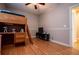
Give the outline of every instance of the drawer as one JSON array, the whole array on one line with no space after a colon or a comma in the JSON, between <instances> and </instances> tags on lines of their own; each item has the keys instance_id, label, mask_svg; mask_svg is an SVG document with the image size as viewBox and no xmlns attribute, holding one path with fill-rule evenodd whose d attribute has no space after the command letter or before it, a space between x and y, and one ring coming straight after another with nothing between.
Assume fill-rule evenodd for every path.
<instances>
[{"instance_id":1,"label":"drawer","mask_svg":"<svg viewBox=\"0 0 79 59\"><path fill-rule=\"evenodd\" d=\"M26 36L24 35L17 35L16 38L24 38Z\"/></svg>"},{"instance_id":2,"label":"drawer","mask_svg":"<svg viewBox=\"0 0 79 59\"><path fill-rule=\"evenodd\" d=\"M26 37L16 37L16 39L26 39Z\"/></svg>"},{"instance_id":3,"label":"drawer","mask_svg":"<svg viewBox=\"0 0 79 59\"><path fill-rule=\"evenodd\" d=\"M26 37L26 33L16 33L15 36L15 43L24 42L25 42Z\"/></svg>"},{"instance_id":4,"label":"drawer","mask_svg":"<svg viewBox=\"0 0 79 59\"><path fill-rule=\"evenodd\" d=\"M19 33L14 36L17 38L22 38L26 37L25 33Z\"/></svg>"},{"instance_id":5,"label":"drawer","mask_svg":"<svg viewBox=\"0 0 79 59\"><path fill-rule=\"evenodd\" d=\"M15 40L16 43L23 42L25 42L25 38L19 38Z\"/></svg>"},{"instance_id":6,"label":"drawer","mask_svg":"<svg viewBox=\"0 0 79 59\"><path fill-rule=\"evenodd\" d=\"M23 32L24 33L19 32L21 33L16 33L16 35L25 35L27 33Z\"/></svg>"}]
</instances>

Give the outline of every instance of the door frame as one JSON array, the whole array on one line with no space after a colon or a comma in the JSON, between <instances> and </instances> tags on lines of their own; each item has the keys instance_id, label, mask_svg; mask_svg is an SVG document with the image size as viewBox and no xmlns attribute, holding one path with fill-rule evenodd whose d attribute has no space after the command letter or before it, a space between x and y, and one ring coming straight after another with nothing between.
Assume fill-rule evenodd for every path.
<instances>
[{"instance_id":1,"label":"door frame","mask_svg":"<svg viewBox=\"0 0 79 59\"><path fill-rule=\"evenodd\" d=\"M79 5L79 4L76 4L72 6L71 5L69 13L70 15L69 19L70 27L70 47L73 47L74 49L74 40L76 37L77 36L72 34L74 34L74 25L75 21L74 23L75 19L72 19L72 8L78 7Z\"/></svg>"}]
</instances>

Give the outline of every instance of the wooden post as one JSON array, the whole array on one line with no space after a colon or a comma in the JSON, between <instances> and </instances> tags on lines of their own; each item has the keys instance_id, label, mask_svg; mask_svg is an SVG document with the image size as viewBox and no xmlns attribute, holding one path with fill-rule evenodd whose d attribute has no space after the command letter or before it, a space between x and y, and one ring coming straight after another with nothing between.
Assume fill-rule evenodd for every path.
<instances>
[{"instance_id":1,"label":"wooden post","mask_svg":"<svg viewBox=\"0 0 79 59\"><path fill-rule=\"evenodd\" d=\"M0 56L1 54L1 34L0 36Z\"/></svg>"},{"instance_id":2,"label":"wooden post","mask_svg":"<svg viewBox=\"0 0 79 59\"><path fill-rule=\"evenodd\" d=\"M30 32L27 22L27 17L25 15L26 23L26 29L25 30L27 33L29 40L30 43L33 44L32 38Z\"/></svg>"},{"instance_id":3,"label":"wooden post","mask_svg":"<svg viewBox=\"0 0 79 59\"><path fill-rule=\"evenodd\" d=\"M30 43L33 44L32 38L28 27L28 23L27 26L27 33Z\"/></svg>"}]
</instances>

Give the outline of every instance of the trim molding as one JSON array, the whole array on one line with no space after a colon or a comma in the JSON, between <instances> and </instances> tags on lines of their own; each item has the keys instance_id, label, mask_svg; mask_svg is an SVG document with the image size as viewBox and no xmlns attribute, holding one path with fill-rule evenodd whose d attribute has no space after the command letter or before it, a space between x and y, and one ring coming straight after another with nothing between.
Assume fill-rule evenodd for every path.
<instances>
[{"instance_id":1,"label":"trim molding","mask_svg":"<svg viewBox=\"0 0 79 59\"><path fill-rule=\"evenodd\" d=\"M70 45L57 41L50 39L50 42L52 42L62 45L68 47L72 47Z\"/></svg>"},{"instance_id":2,"label":"trim molding","mask_svg":"<svg viewBox=\"0 0 79 59\"><path fill-rule=\"evenodd\" d=\"M32 38L35 38L37 36L32 36Z\"/></svg>"}]
</instances>

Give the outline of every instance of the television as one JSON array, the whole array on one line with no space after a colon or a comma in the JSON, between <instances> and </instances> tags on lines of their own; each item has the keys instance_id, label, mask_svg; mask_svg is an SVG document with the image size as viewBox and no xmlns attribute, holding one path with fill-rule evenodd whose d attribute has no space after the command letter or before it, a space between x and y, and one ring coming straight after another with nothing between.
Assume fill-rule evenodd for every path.
<instances>
[{"instance_id":1,"label":"television","mask_svg":"<svg viewBox=\"0 0 79 59\"><path fill-rule=\"evenodd\" d=\"M38 29L39 33L43 33L43 27L39 27Z\"/></svg>"}]
</instances>

